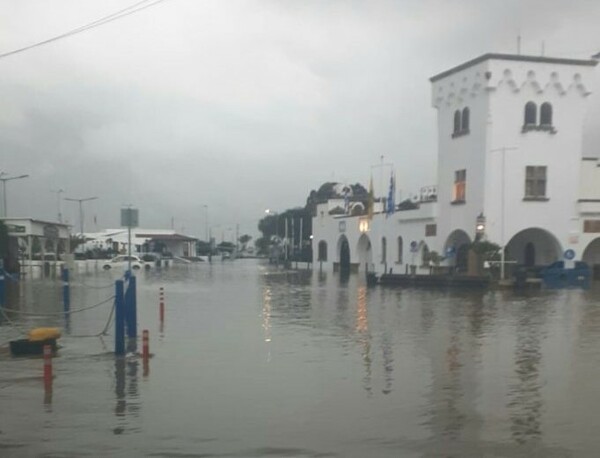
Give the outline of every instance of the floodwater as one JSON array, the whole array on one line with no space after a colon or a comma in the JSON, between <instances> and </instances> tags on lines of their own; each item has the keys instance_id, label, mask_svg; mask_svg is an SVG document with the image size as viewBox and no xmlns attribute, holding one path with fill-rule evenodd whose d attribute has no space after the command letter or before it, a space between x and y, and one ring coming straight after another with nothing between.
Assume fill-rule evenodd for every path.
<instances>
[{"instance_id":1,"label":"floodwater","mask_svg":"<svg viewBox=\"0 0 600 458\"><path fill-rule=\"evenodd\" d=\"M149 330L152 357L147 375L138 357L115 360L112 327L104 338L82 336L100 333L109 318L111 302L73 315L68 332L60 341L63 346L54 362L53 392L44 392L40 358L13 359L7 355L5 342L18 334L18 329L47 325L66 326L60 314L41 317L10 312L0 326L0 452L2 457L357 457L592 457L600 451L600 320L599 291L552 291L520 296L511 292L450 292L368 287L357 275L344 281L336 274L305 271L284 271L250 259L142 272L138 276L139 328ZM61 313L61 285L51 280L23 282L11 293L9 307L32 313ZM110 299L115 274L100 272L73 280L72 310ZM164 329L159 328L158 287L165 287L166 308Z\"/></svg>"}]
</instances>

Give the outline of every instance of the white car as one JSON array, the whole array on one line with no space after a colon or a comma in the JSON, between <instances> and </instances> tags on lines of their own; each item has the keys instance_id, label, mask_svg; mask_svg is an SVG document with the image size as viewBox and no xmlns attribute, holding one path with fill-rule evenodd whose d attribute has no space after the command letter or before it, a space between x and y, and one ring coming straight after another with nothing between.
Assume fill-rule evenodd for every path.
<instances>
[{"instance_id":1,"label":"white car","mask_svg":"<svg viewBox=\"0 0 600 458\"><path fill-rule=\"evenodd\" d=\"M103 263L102 268L105 270L109 270L113 268L118 268L127 269L129 265L129 262L131 262L131 270L138 270L142 268L150 269L150 264L145 262L137 256L120 255L115 257L110 260Z\"/></svg>"}]
</instances>

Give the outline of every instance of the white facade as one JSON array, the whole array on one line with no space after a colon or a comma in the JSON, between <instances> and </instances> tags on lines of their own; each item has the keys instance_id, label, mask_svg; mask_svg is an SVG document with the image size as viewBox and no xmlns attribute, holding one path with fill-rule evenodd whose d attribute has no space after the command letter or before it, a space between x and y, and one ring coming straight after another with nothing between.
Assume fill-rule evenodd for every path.
<instances>
[{"instance_id":1,"label":"white facade","mask_svg":"<svg viewBox=\"0 0 600 458\"><path fill-rule=\"evenodd\" d=\"M173 256L182 257L196 256L196 239L194 238L178 234L174 230L134 228L131 232L132 253L138 254L142 254L149 251L153 243L160 242L162 248ZM128 246L128 233L127 229L108 229L102 232L85 234L86 242L78 247L76 251L79 253L84 253L89 250L99 249L102 250L111 249L116 253L126 253Z\"/></svg>"},{"instance_id":2,"label":"white facade","mask_svg":"<svg viewBox=\"0 0 600 458\"><path fill-rule=\"evenodd\" d=\"M450 265L456 262L457 248L474 241L477 217L485 218L485 238L506 248L507 260L518 264L543 265L562 259L565 250L573 250L576 260L582 259L600 266L600 240L597 247L587 248L600 234L600 163L596 158L582 158L583 123L595 61L493 54L487 54L462 65L432 77L432 104L438 113L438 170L437 203L421 203L419 210L399 211L390 216L376 215L366 233L371 245L371 269L381 274L384 269L405 272L407 264L420 266L417 257L423 244L442 255L452 253L445 262ZM318 244L322 240L328 244L327 264L340 262L338 217L325 218L318 213L313 223L313 248L315 264L318 260ZM359 235L358 218L342 217L346 222L344 235L349 241L351 264L361 266L365 259L358 244ZM400 263L398 237L404 241L403 258ZM387 256L384 262L382 237L386 239Z\"/></svg>"}]
</instances>

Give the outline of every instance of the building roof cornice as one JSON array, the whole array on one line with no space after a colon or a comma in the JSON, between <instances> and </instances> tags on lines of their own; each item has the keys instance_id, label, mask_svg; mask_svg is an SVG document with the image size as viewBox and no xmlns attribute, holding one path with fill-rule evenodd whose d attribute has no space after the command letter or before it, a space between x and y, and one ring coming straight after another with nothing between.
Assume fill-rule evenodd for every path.
<instances>
[{"instance_id":1,"label":"building roof cornice","mask_svg":"<svg viewBox=\"0 0 600 458\"><path fill-rule=\"evenodd\" d=\"M487 53L478 57L431 77L429 81L434 82L482 62L489 60L501 60L523 62L546 63L552 64L567 65L592 66L596 66L599 61L592 59L580 59L558 58L539 56L533 56L506 54L493 53Z\"/></svg>"}]
</instances>

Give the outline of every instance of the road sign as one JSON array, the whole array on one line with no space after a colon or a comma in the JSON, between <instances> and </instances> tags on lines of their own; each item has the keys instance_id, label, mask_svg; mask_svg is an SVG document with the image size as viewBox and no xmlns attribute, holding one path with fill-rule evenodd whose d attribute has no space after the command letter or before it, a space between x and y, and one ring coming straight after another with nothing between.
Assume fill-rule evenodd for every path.
<instances>
[{"instance_id":1,"label":"road sign","mask_svg":"<svg viewBox=\"0 0 600 458\"><path fill-rule=\"evenodd\" d=\"M138 227L139 220L138 217L138 209L130 208L121 209L121 226L130 228L134 227Z\"/></svg>"},{"instance_id":2,"label":"road sign","mask_svg":"<svg viewBox=\"0 0 600 458\"><path fill-rule=\"evenodd\" d=\"M410 251L414 253L418 252L418 243L416 241L412 241L410 244Z\"/></svg>"},{"instance_id":3,"label":"road sign","mask_svg":"<svg viewBox=\"0 0 600 458\"><path fill-rule=\"evenodd\" d=\"M572 249L567 249L564 253L563 255L566 260L571 260L575 258L575 251Z\"/></svg>"}]
</instances>

